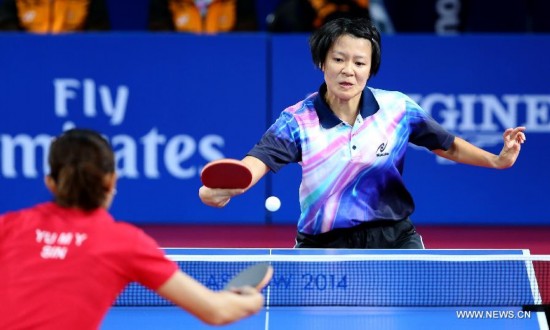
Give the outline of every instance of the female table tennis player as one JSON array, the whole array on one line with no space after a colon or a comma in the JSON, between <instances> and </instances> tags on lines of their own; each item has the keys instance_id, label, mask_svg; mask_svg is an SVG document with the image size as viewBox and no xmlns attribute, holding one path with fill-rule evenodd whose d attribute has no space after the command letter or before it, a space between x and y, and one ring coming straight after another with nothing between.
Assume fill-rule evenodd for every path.
<instances>
[{"instance_id":1,"label":"female table tennis player","mask_svg":"<svg viewBox=\"0 0 550 330\"><path fill-rule=\"evenodd\" d=\"M176 264L166 258L153 239L132 225L114 221L107 210L114 197L116 181L113 152L107 141L94 131L74 129L66 132L53 141L49 155L50 174L45 178L46 185L54 196L54 200L22 210L0 215L0 329L97 329L107 311L123 288L132 281L136 281L158 293L206 323L219 325L233 322L253 314L263 306L264 298L258 290L250 287L239 290L240 294L228 291L212 291L179 270Z\"/></svg>"},{"instance_id":2,"label":"female table tennis player","mask_svg":"<svg viewBox=\"0 0 550 330\"><path fill-rule=\"evenodd\" d=\"M243 160L253 173L252 186L270 170L276 172L288 163L299 162L302 167L302 181L300 187L300 214L295 246L303 248L405 248L422 249L424 245L409 218L414 210L413 200L404 183L402 176L408 142L425 148L442 157L460 163L499 169L511 167L518 157L521 145L525 140L524 127L508 128L503 135L504 145L499 155L487 152L448 132L413 101L403 93L378 89L366 85L369 79L377 73L381 62L381 46L380 33L370 20L341 18L330 21L313 33L310 39L310 46L313 62L324 74L324 82L317 91L284 111ZM199 195L204 204L217 207L225 206L231 197L243 193L246 189L212 189L204 186L199 189ZM448 207L458 207L451 200Z\"/></svg>"}]
</instances>

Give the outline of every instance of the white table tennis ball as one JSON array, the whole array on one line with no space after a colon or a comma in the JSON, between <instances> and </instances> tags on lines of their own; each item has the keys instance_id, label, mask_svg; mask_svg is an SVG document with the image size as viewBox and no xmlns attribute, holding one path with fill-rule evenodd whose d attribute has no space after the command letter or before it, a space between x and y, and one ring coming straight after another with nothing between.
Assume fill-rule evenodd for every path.
<instances>
[{"instance_id":1,"label":"white table tennis ball","mask_svg":"<svg viewBox=\"0 0 550 330\"><path fill-rule=\"evenodd\" d=\"M267 198L265 202L265 206L268 211L273 212L277 211L280 207L281 206L281 202L280 199L274 196L271 196Z\"/></svg>"}]
</instances>

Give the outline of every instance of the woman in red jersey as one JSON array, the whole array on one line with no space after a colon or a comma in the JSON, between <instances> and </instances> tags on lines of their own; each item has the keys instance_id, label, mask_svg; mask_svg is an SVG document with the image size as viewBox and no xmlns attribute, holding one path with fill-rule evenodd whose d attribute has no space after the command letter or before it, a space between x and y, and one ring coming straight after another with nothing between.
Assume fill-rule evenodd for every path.
<instances>
[{"instance_id":1,"label":"woman in red jersey","mask_svg":"<svg viewBox=\"0 0 550 330\"><path fill-rule=\"evenodd\" d=\"M99 134L91 130L73 129L62 134L53 141L49 154L50 173L45 179L46 185L53 195L55 200L15 212L0 215L0 296L2 300L0 311L0 329L97 329L108 310L120 292L131 282L135 281L151 289L205 322L217 325L230 323L254 314L262 308L264 299L259 290L248 287L239 294L227 291L212 291L181 271L175 263L167 259L154 240L139 229L127 223L115 222L107 210L113 199L116 183L114 154L108 142Z\"/></svg>"}]
</instances>

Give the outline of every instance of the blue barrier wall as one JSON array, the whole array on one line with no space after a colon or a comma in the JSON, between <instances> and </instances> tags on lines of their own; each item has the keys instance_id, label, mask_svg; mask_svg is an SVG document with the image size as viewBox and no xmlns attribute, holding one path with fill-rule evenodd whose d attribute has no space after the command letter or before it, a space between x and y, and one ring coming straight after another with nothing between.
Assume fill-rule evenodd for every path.
<instances>
[{"instance_id":1,"label":"blue barrier wall","mask_svg":"<svg viewBox=\"0 0 550 330\"><path fill-rule=\"evenodd\" d=\"M305 35L236 34L215 36L196 36L172 34L121 34L46 36L0 34L0 112L0 186L2 190L0 213L50 198L41 181L47 170L44 157L51 137L73 125L91 127L102 131L114 145L120 178L117 198L112 210L117 218L139 223L294 223L298 216L299 165L291 164L275 175L271 174L245 195L235 198L224 210L203 206L197 196L200 169L209 161L221 157L241 158L259 139L266 128L284 108L295 103L318 88L323 76L312 64ZM547 81L550 74L550 36L476 36L444 37L410 36L385 36L381 71L369 84L373 87L403 91L414 98L449 130L494 153L501 149L501 134L507 126L527 125L528 140L517 163L512 169L500 171L446 163L426 151L410 148L405 166L405 178L417 204L413 220L418 224L550 224L550 172L545 168L550 160L550 86ZM282 199L282 208L276 213L265 213L262 202L269 193Z\"/></svg>"}]
</instances>

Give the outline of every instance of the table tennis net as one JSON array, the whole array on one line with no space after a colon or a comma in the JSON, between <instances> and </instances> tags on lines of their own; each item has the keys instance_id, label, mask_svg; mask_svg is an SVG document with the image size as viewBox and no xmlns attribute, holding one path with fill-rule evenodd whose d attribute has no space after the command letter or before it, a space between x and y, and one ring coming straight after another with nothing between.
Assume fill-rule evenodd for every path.
<instances>
[{"instance_id":1,"label":"table tennis net","mask_svg":"<svg viewBox=\"0 0 550 330\"><path fill-rule=\"evenodd\" d=\"M273 306L485 306L548 306L550 299L550 256L504 255L361 255L281 255L191 256L187 255L171 256L183 271L213 290L221 290L231 278L246 267L258 262L268 262L274 267L274 274L269 286L264 289L266 305ZM115 306L170 306L174 304L136 283L131 283L115 301Z\"/></svg>"}]
</instances>

